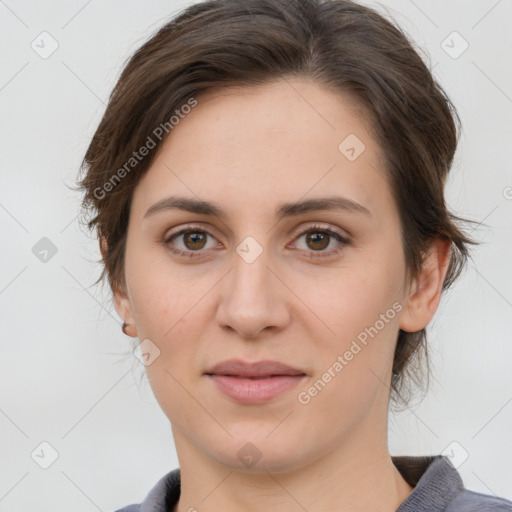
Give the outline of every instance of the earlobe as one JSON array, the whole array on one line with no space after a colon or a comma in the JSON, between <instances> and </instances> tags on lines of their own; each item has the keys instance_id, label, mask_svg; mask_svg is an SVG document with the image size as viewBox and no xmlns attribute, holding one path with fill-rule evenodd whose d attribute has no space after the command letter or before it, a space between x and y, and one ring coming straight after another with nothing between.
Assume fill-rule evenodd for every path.
<instances>
[{"instance_id":1,"label":"earlobe","mask_svg":"<svg viewBox=\"0 0 512 512\"><path fill-rule=\"evenodd\" d=\"M443 283L449 266L451 255L451 244L450 240L436 238L432 242L427 255L424 260L422 270L411 288L410 294L406 301L399 325L400 329L407 332L417 332L426 327L433 317L438 307L441 297Z\"/></svg>"}]
</instances>

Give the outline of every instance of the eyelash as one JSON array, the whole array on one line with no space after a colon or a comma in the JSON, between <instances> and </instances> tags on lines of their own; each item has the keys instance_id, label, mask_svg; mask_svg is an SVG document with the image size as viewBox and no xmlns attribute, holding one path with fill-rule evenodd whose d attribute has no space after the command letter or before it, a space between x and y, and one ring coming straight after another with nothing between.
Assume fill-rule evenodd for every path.
<instances>
[{"instance_id":1,"label":"eyelash","mask_svg":"<svg viewBox=\"0 0 512 512\"><path fill-rule=\"evenodd\" d=\"M328 251L321 250L319 251L311 251L311 258L317 258L330 257L337 254L343 250L343 246L347 246L350 245L351 241L337 232L320 225L314 225L298 234L294 239L300 238L302 236L312 232L319 232L336 239L341 245ZM192 251L184 251L170 246L172 240L180 236L189 232L196 232L205 233L214 238L207 230L200 226L188 225L187 227L171 235L164 240L164 245L172 252L177 255L190 258L201 257L204 250Z\"/></svg>"}]
</instances>

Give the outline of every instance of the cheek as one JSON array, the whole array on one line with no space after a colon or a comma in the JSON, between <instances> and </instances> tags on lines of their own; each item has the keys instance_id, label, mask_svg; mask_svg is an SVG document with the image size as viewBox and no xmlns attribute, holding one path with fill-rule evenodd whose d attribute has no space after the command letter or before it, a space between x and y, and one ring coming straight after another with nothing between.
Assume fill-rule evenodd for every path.
<instances>
[{"instance_id":1,"label":"cheek","mask_svg":"<svg viewBox=\"0 0 512 512\"><path fill-rule=\"evenodd\" d=\"M132 296L134 315L140 339L150 338L158 347L160 351L160 362L174 372L178 369L181 373L184 368L191 368L188 364L184 367L180 367L180 362L184 364L192 357L200 339L206 314L204 309L206 302L202 303L201 297L208 291L198 284L191 286L175 280L152 282L148 279L142 282Z\"/></svg>"},{"instance_id":2,"label":"cheek","mask_svg":"<svg viewBox=\"0 0 512 512\"><path fill-rule=\"evenodd\" d=\"M154 342L160 351L158 357L145 369L149 383L156 399L171 422L185 429L191 429L197 417L204 413L190 397L188 390L193 389L199 376L198 372L193 371L197 366L195 362L198 350L198 341L203 338L204 319L207 313L204 309L206 302L202 303L201 298L209 290L204 278L195 282L182 274L170 274L161 267L161 273L154 265L150 271L132 274L132 306L140 340L148 338Z\"/></svg>"},{"instance_id":3,"label":"cheek","mask_svg":"<svg viewBox=\"0 0 512 512\"><path fill-rule=\"evenodd\" d=\"M326 422L318 422L310 426L318 436L334 436L361 423L378 402L385 403L389 391L387 383L389 379L398 329L397 312L392 303L376 293L372 295L363 292L361 287L361 293L355 293L349 298L344 297L323 310L331 327L337 335L329 334L316 339L314 350L315 368L314 376L299 390L298 403L303 413L310 414L314 411L321 411L321 416L330 419Z\"/></svg>"},{"instance_id":4,"label":"cheek","mask_svg":"<svg viewBox=\"0 0 512 512\"><path fill-rule=\"evenodd\" d=\"M153 364L146 367L148 376L156 386L155 394L158 394L158 388L164 386L168 388L177 384L172 379L171 374L181 382L194 378L191 371L198 352L198 347L202 339L209 308L209 294L219 278L210 271L198 272L198 267L172 264L163 252L156 255L150 251L140 250L132 252L126 263L127 277L131 299L132 311L140 340L148 338L158 346L160 354Z\"/></svg>"},{"instance_id":5,"label":"cheek","mask_svg":"<svg viewBox=\"0 0 512 512\"><path fill-rule=\"evenodd\" d=\"M143 336L148 338L163 339L171 334L176 323L185 316L192 306L194 299L200 291L200 280L195 280L190 272L171 264L169 257L161 247L147 247L148 241L137 244L132 241L137 238L135 234L129 241L126 253L126 277L130 294L132 311L139 333L139 339Z\"/></svg>"},{"instance_id":6,"label":"cheek","mask_svg":"<svg viewBox=\"0 0 512 512\"><path fill-rule=\"evenodd\" d=\"M320 336L311 335L315 342L314 350L316 354L315 371L320 380L317 387L323 391L317 395L327 406L330 400L357 409L369 401L388 379L398 332L399 314L402 308L399 295L401 270L399 258L386 257L360 259L358 265L352 265L331 274L323 280L315 280L315 286L309 286L301 292L308 297L308 306L323 322L317 322L324 334Z\"/></svg>"},{"instance_id":7,"label":"cheek","mask_svg":"<svg viewBox=\"0 0 512 512\"><path fill-rule=\"evenodd\" d=\"M360 257L358 263L341 269L337 269L322 276L318 275L307 279L302 278L297 282L295 290L299 290L298 295L305 298L305 302L316 318L322 320L322 327L324 334L321 339L330 340L335 345L342 345L379 321L381 315L386 313L400 297L398 293L401 283L399 279L400 271L399 266L389 260L382 259L366 260ZM391 311L387 318L386 326L396 317L395 311Z\"/></svg>"}]
</instances>

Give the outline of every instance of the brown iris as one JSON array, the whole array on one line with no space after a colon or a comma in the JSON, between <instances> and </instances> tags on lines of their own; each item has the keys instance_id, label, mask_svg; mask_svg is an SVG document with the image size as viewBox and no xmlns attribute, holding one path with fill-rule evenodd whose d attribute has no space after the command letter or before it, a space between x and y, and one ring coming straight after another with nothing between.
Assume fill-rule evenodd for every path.
<instances>
[{"instance_id":1,"label":"brown iris","mask_svg":"<svg viewBox=\"0 0 512 512\"><path fill-rule=\"evenodd\" d=\"M310 233L306 235L306 239L307 243L317 244L316 247L313 244L312 249L319 250L324 249L328 246L330 235L320 232L316 231Z\"/></svg>"},{"instance_id":2,"label":"brown iris","mask_svg":"<svg viewBox=\"0 0 512 512\"><path fill-rule=\"evenodd\" d=\"M184 242L188 249L202 249L206 242L206 234L198 231L188 231L183 234L183 238ZM190 239L191 245L186 242Z\"/></svg>"}]
</instances>

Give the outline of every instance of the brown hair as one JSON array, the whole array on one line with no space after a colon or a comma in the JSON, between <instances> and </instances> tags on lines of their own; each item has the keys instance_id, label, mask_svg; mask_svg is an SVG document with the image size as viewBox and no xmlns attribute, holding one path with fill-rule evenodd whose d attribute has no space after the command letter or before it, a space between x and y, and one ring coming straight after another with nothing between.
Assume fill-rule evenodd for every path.
<instances>
[{"instance_id":1,"label":"brown hair","mask_svg":"<svg viewBox=\"0 0 512 512\"><path fill-rule=\"evenodd\" d=\"M386 158L386 172L400 215L408 282L418 275L431 239L440 237L451 241L452 256L442 289L447 289L461 273L469 255L466 244L477 244L457 227L457 221L469 222L449 212L444 200L444 188L457 145L460 121L453 105L401 29L372 9L347 0L209 0L191 5L155 33L129 60L111 94L107 108L86 152L81 170L85 172L78 186L84 192L83 211L94 215L87 223L89 230L95 227L103 249L103 270L97 282L107 276L112 290L124 287L124 255L132 193L153 160L171 128L169 120L203 91L228 85L253 86L286 77L307 77L333 90L350 94L357 98L371 122L371 126ZM391 396L396 403L407 404L405 383L410 380L418 387L428 388L428 358L425 329L415 333L399 332L393 365ZM134 163L134 152L149 144L150 137L156 147ZM426 356L427 383L424 387L421 356ZM165 134L160 128L160 138L155 136L156 127L166 127Z\"/></svg>"}]
</instances>

